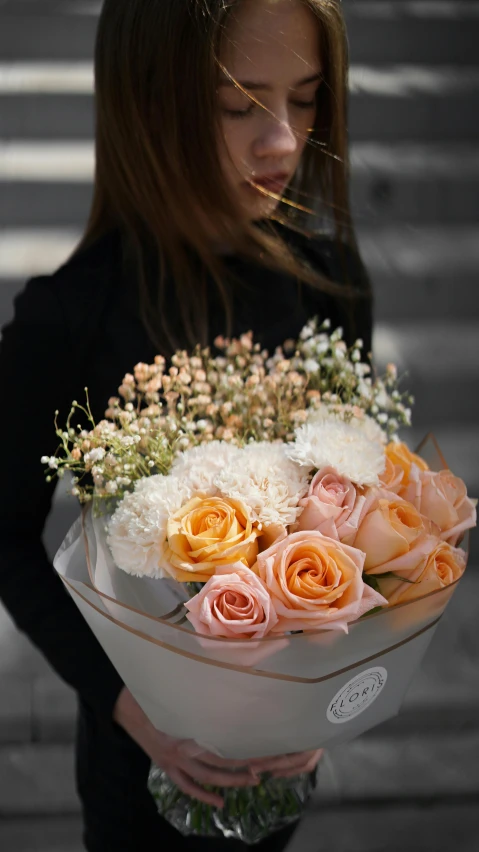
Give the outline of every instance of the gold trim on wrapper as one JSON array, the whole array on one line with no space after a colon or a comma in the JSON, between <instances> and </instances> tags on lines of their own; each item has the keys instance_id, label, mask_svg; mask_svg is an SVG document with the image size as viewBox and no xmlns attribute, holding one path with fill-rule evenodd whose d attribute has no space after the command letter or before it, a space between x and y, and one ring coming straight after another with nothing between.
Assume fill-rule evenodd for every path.
<instances>
[{"instance_id":1,"label":"gold trim on wrapper","mask_svg":"<svg viewBox=\"0 0 479 852\"><path fill-rule=\"evenodd\" d=\"M357 662L318 678L302 678L289 675L284 675L216 661L176 648L129 626L124 624L92 603L64 578L62 580L72 593L77 595L87 604L112 623L144 640L175 654L209 665L254 676L304 684L316 684L324 682L380 658L387 654L392 652L412 641L436 626L441 619L442 615L412 635L401 641ZM174 627L177 625L168 625Z\"/></svg>"}]
</instances>

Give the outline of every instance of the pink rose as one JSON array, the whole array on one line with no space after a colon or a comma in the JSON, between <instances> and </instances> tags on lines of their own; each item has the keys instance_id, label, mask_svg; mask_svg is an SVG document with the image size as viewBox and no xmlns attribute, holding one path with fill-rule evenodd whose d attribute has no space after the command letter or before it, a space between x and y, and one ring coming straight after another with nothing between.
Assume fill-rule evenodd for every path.
<instances>
[{"instance_id":1,"label":"pink rose","mask_svg":"<svg viewBox=\"0 0 479 852\"><path fill-rule=\"evenodd\" d=\"M426 555L430 552L431 544L438 541L437 529L410 503L395 494L377 489L371 489L367 495L367 499L355 538L351 543L365 553L364 573L377 575L402 570L411 571L424 562Z\"/></svg>"},{"instance_id":2,"label":"pink rose","mask_svg":"<svg viewBox=\"0 0 479 852\"><path fill-rule=\"evenodd\" d=\"M274 609L268 589L259 577L242 563L237 563L232 565L218 567L215 573L196 596L186 603L185 607L190 611L187 617L198 633L209 634L213 636L240 639L254 639L263 638L279 621Z\"/></svg>"},{"instance_id":3,"label":"pink rose","mask_svg":"<svg viewBox=\"0 0 479 852\"><path fill-rule=\"evenodd\" d=\"M433 522L439 529L441 539L446 541L455 546L464 532L477 524L477 512L474 503L467 495L467 490L463 480L453 475L452 471L446 470L435 472L428 470L422 471L413 466L409 484L400 490L400 495L415 505L419 512Z\"/></svg>"},{"instance_id":4,"label":"pink rose","mask_svg":"<svg viewBox=\"0 0 479 852\"><path fill-rule=\"evenodd\" d=\"M388 605L382 596L363 582L362 575L365 553L322 535L319 531L300 531L276 542L267 550L259 554L255 568L271 594L273 604L279 619L274 632L320 629L348 631L348 623L356 620L374 607Z\"/></svg>"},{"instance_id":5,"label":"pink rose","mask_svg":"<svg viewBox=\"0 0 479 852\"><path fill-rule=\"evenodd\" d=\"M316 530L328 537L341 541L357 531L360 514L366 498L349 479L338 474L333 467L325 467L316 474L311 483L308 495L299 502L300 506L304 507L296 527L297 531Z\"/></svg>"}]
</instances>

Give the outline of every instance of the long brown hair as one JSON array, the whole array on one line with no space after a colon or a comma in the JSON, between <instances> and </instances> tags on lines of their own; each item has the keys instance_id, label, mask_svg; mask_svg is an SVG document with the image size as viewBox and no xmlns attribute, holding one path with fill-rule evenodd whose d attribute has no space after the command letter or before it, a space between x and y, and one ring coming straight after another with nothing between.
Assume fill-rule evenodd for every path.
<instances>
[{"instance_id":1,"label":"long brown hair","mask_svg":"<svg viewBox=\"0 0 479 852\"><path fill-rule=\"evenodd\" d=\"M296 258L276 230L249 223L239 228L237 211L221 172L217 144L218 121L217 88L221 39L228 19L241 0L104 0L97 35L95 55L96 107L96 170L93 202L85 233L76 254L115 227L121 230L139 287L141 317L156 351L168 354L180 345L206 344L208 337L206 275L213 277L224 305L226 334L230 333L232 320L230 292L221 259L212 248L206 222L213 220L220 230L221 239L236 251L269 268L281 270L331 293L344 296L346 288L322 277ZM319 18L324 80L318 92L318 125L310 137L301 165L287 196L291 203L281 205L274 218L297 230L309 229L303 208L311 208L314 198L329 215L334 236L339 244L348 243L356 248L349 203L347 117L348 101L348 48L340 0L302 0ZM181 341L173 328L168 311L172 280L180 309ZM152 256L156 259L152 284Z\"/></svg>"}]
</instances>

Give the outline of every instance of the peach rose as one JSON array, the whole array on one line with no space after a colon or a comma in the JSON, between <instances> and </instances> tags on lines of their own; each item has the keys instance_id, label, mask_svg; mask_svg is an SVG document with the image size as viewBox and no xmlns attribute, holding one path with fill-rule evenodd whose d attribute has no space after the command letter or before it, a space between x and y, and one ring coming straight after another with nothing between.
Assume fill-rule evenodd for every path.
<instances>
[{"instance_id":1,"label":"peach rose","mask_svg":"<svg viewBox=\"0 0 479 852\"><path fill-rule=\"evenodd\" d=\"M251 521L248 508L240 501L228 498L198 496L193 498L169 519L167 526L167 570L173 578L181 582L207 582L220 566L241 562L248 567L254 565L257 555L259 530Z\"/></svg>"},{"instance_id":2,"label":"peach rose","mask_svg":"<svg viewBox=\"0 0 479 852\"><path fill-rule=\"evenodd\" d=\"M360 521L359 530L352 543L354 547L358 548L366 553L364 569L366 574L380 574L404 568L411 570L415 568L429 551L431 536L436 542L438 537L433 535L434 530L428 520L422 517L414 505L393 494L372 489L367 496L366 511Z\"/></svg>"},{"instance_id":3,"label":"peach rose","mask_svg":"<svg viewBox=\"0 0 479 852\"><path fill-rule=\"evenodd\" d=\"M278 623L278 618L274 609L269 592L262 580L250 569L238 562L234 565L219 567L200 592L184 606L190 611L187 617L198 633L207 633L213 636L242 639L261 639Z\"/></svg>"},{"instance_id":4,"label":"peach rose","mask_svg":"<svg viewBox=\"0 0 479 852\"><path fill-rule=\"evenodd\" d=\"M403 485L408 485L411 472L411 468L414 464L420 470L424 471L429 469L427 463L419 456L411 451L404 442L390 442L386 448L386 457L391 461L393 465L398 466L403 472Z\"/></svg>"},{"instance_id":5,"label":"peach rose","mask_svg":"<svg viewBox=\"0 0 479 852\"><path fill-rule=\"evenodd\" d=\"M379 578L380 590L388 600L391 606L409 602L450 585L461 577L466 567L467 558L464 551L453 547L448 543L435 540L431 542L431 549L424 562L411 572L396 572L399 578L404 576L404 580L391 578Z\"/></svg>"},{"instance_id":6,"label":"peach rose","mask_svg":"<svg viewBox=\"0 0 479 852\"><path fill-rule=\"evenodd\" d=\"M259 555L255 569L268 588L279 620L272 632L320 629L348 631L348 623L357 619L374 607L386 605L385 599L362 580L364 554L360 551L324 536L319 531L301 531L292 534L285 539L278 541L271 547Z\"/></svg>"},{"instance_id":7,"label":"peach rose","mask_svg":"<svg viewBox=\"0 0 479 852\"><path fill-rule=\"evenodd\" d=\"M394 493L398 493L404 478L404 468L398 464L395 464L390 457L386 454L386 464L384 472L379 477L380 484L390 492Z\"/></svg>"},{"instance_id":8,"label":"peach rose","mask_svg":"<svg viewBox=\"0 0 479 852\"><path fill-rule=\"evenodd\" d=\"M445 470L438 472L416 470L410 481L409 485L400 492L404 498L410 500L422 514L434 523L439 529L441 538L456 547L461 536L466 530L474 527L477 522L477 511L474 503L467 495L467 489L463 480L453 475L451 471Z\"/></svg>"},{"instance_id":9,"label":"peach rose","mask_svg":"<svg viewBox=\"0 0 479 852\"><path fill-rule=\"evenodd\" d=\"M300 501L299 505L303 507L303 511L300 516L296 527L297 531L316 530L328 537L341 541L348 535L354 534L357 530L360 514L366 498L362 492L347 478L338 474L333 467L325 467L316 474L311 483L308 495Z\"/></svg>"}]
</instances>

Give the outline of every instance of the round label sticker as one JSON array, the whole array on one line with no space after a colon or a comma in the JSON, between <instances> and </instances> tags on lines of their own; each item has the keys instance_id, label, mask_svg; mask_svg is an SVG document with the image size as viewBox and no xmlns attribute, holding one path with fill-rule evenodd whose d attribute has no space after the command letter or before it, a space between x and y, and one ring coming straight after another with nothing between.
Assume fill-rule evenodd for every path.
<instances>
[{"instance_id":1,"label":"round label sticker","mask_svg":"<svg viewBox=\"0 0 479 852\"><path fill-rule=\"evenodd\" d=\"M382 690L387 680L387 671L382 666L368 669L356 676L351 680L336 694L327 711L327 717L330 722L337 724L348 722L368 708L376 699Z\"/></svg>"}]
</instances>

